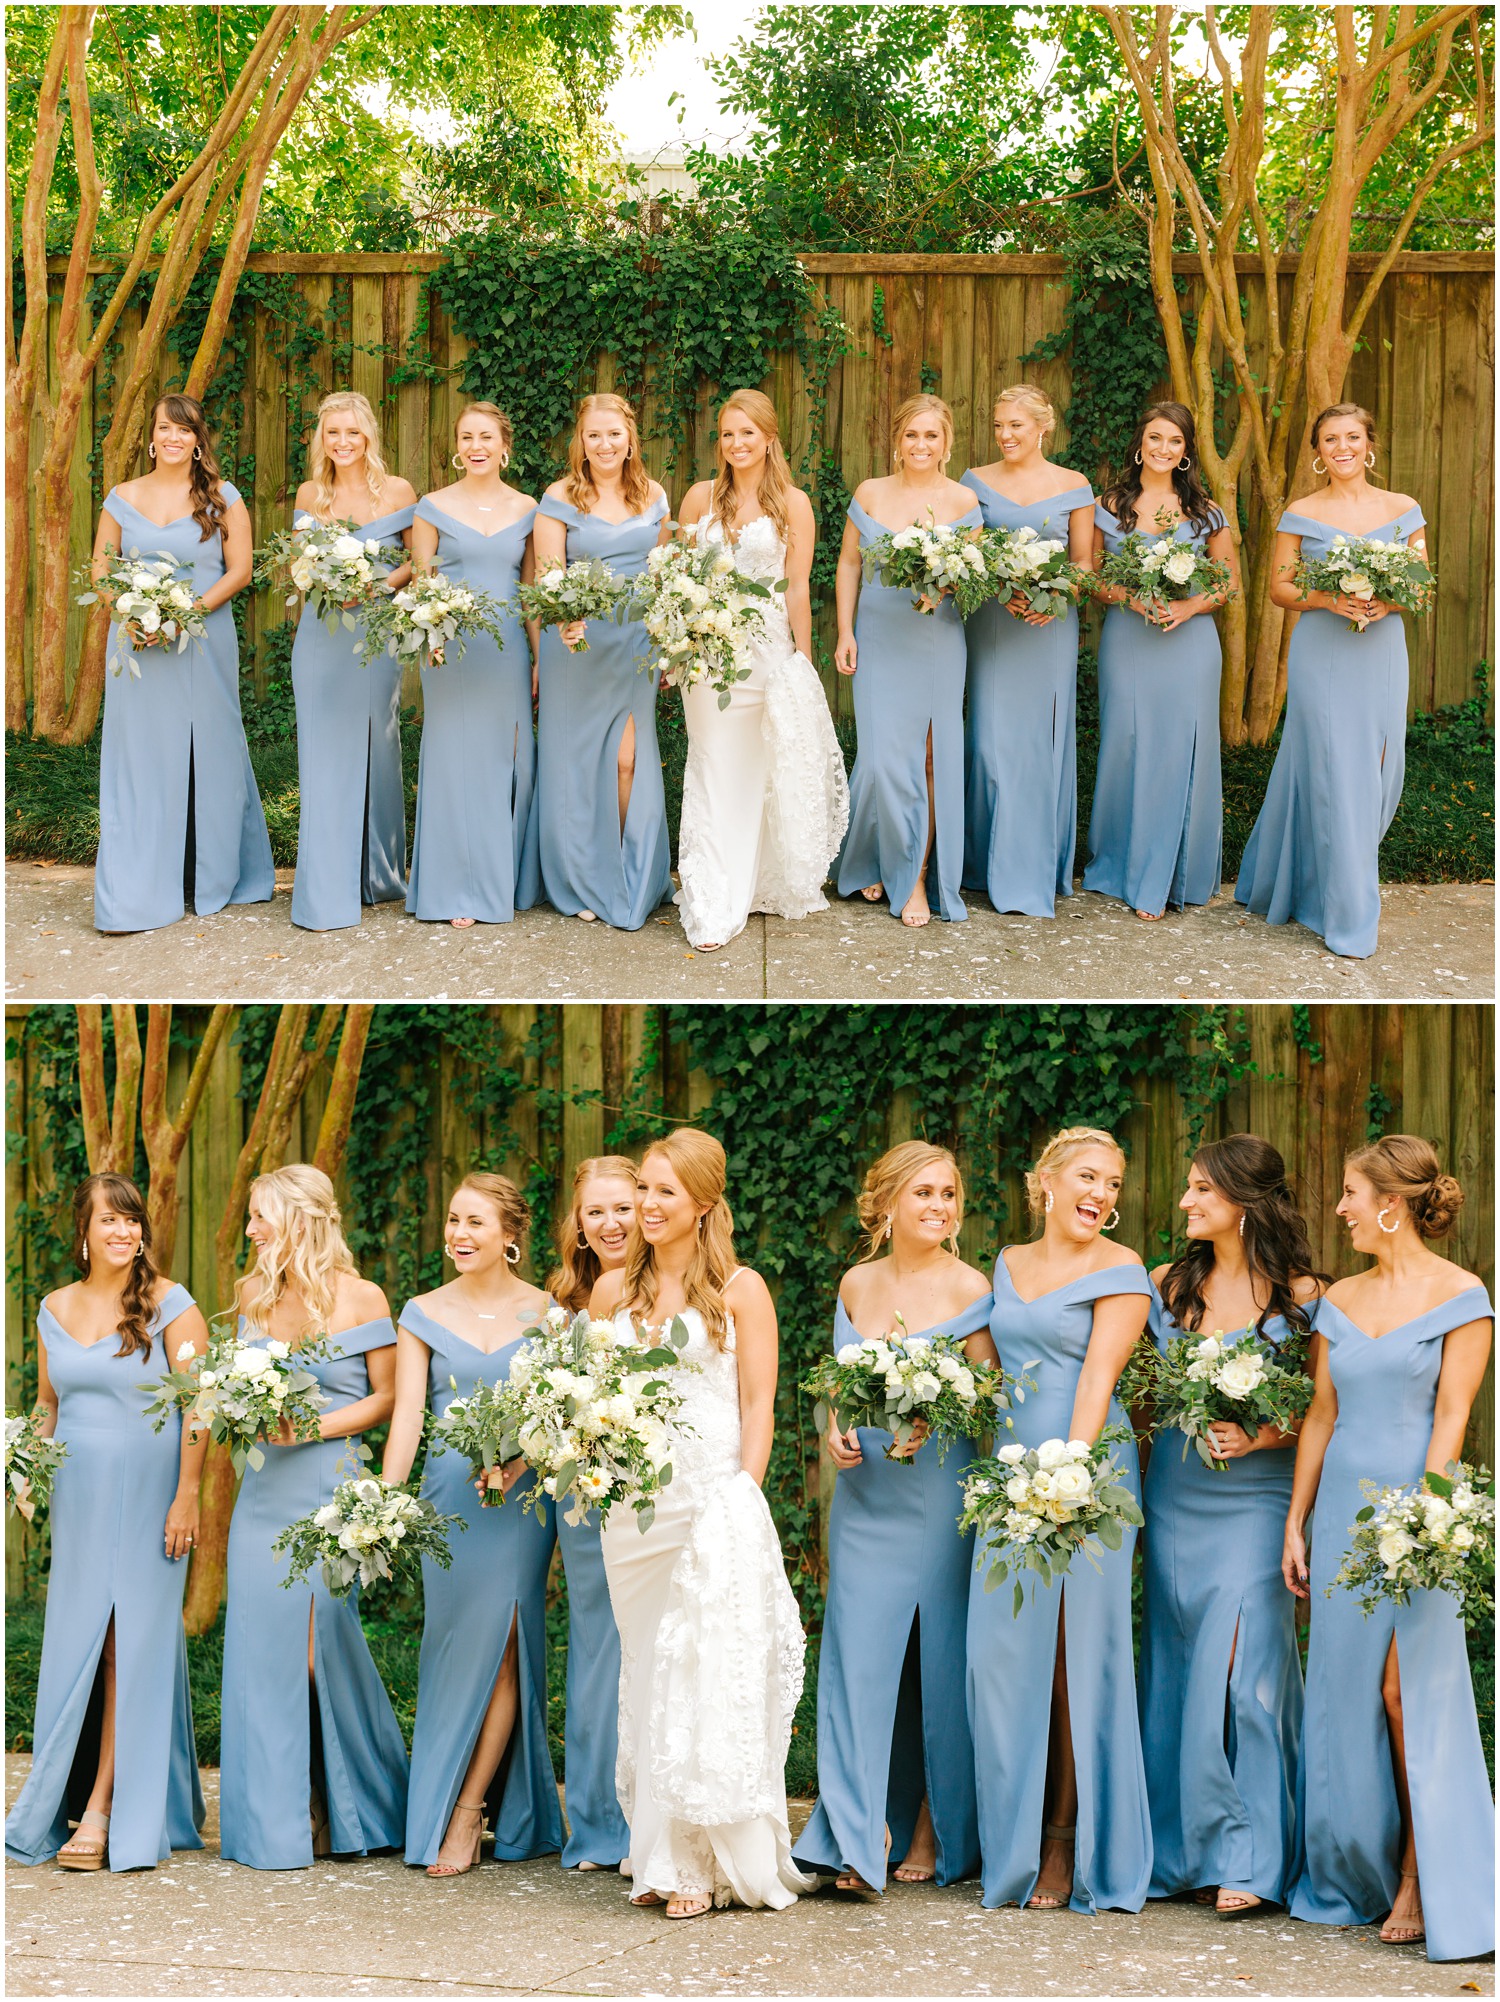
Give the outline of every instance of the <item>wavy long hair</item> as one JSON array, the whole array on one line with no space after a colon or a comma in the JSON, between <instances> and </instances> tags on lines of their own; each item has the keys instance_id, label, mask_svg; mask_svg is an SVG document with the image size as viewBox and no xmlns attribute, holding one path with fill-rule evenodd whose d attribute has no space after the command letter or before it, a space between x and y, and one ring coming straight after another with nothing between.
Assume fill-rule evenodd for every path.
<instances>
[{"instance_id":1,"label":"wavy long hair","mask_svg":"<svg viewBox=\"0 0 1500 2002\"><path fill-rule=\"evenodd\" d=\"M339 1275L357 1271L344 1235L340 1210L330 1177L310 1164L290 1164L257 1177L249 1189L272 1233L268 1242L258 1247L255 1263L236 1285L234 1306L260 1334L269 1333L276 1306L294 1290L306 1308L308 1318L298 1334L298 1340L325 1333L334 1310Z\"/></svg>"},{"instance_id":2,"label":"wavy long hair","mask_svg":"<svg viewBox=\"0 0 1500 2002\"><path fill-rule=\"evenodd\" d=\"M326 414L352 413L365 440L364 477L372 500L379 506L388 474L383 460L378 422L369 400L361 393L348 390L334 392L324 397L319 404L309 446L308 477L315 490L314 503L309 511L317 520L325 522L333 519L335 470L323 442L323 420Z\"/></svg>"},{"instance_id":3,"label":"wavy long hair","mask_svg":"<svg viewBox=\"0 0 1500 2002\"><path fill-rule=\"evenodd\" d=\"M1426 1240L1447 1234L1464 1202L1464 1192L1455 1177L1443 1172L1436 1152L1431 1143L1417 1135L1387 1135L1347 1156L1345 1165L1363 1174L1379 1194L1403 1197L1415 1229Z\"/></svg>"},{"instance_id":4,"label":"wavy long hair","mask_svg":"<svg viewBox=\"0 0 1500 2002\"><path fill-rule=\"evenodd\" d=\"M555 1230L555 1243L560 1263L547 1279L547 1290L555 1301L574 1313L585 1308L603 1268L596 1252L584 1237L581 1219L581 1194L586 1181L595 1178L614 1178L627 1181L634 1192L639 1172L637 1164L623 1155L585 1158L576 1169L569 1211L558 1220Z\"/></svg>"},{"instance_id":5,"label":"wavy long hair","mask_svg":"<svg viewBox=\"0 0 1500 2002\"><path fill-rule=\"evenodd\" d=\"M1100 497L1126 533L1136 529L1136 505L1141 493L1142 470L1136 455L1142 451L1145 432L1151 422L1160 418L1181 430L1189 463L1186 469L1174 467L1171 478L1183 518L1197 528L1209 526L1218 510L1201 479L1194 417L1187 407L1171 400L1151 404L1143 413L1128 446L1124 472Z\"/></svg>"},{"instance_id":6,"label":"wavy long hair","mask_svg":"<svg viewBox=\"0 0 1500 2002\"><path fill-rule=\"evenodd\" d=\"M684 1280L685 1304L698 1310L715 1345L723 1351L727 1344L729 1311L723 1290L736 1268L732 1214L725 1199L726 1157L720 1141L700 1130L684 1126L652 1144L646 1155L662 1154L692 1202L707 1207L699 1222L697 1238ZM626 1262L623 1304L642 1309L648 1323L660 1290L654 1250L638 1229L631 1236Z\"/></svg>"},{"instance_id":7,"label":"wavy long hair","mask_svg":"<svg viewBox=\"0 0 1500 2002\"><path fill-rule=\"evenodd\" d=\"M790 496L796 489L782 442L776 409L770 399L758 390L748 388L737 391L722 403L717 418L715 445L716 472L711 499L712 512L720 519L726 536L732 540L739 507L732 471L718 441L717 429L730 409L740 410L767 438L767 453L757 493L761 508L783 542L790 537Z\"/></svg>"},{"instance_id":8,"label":"wavy long hair","mask_svg":"<svg viewBox=\"0 0 1500 2002\"><path fill-rule=\"evenodd\" d=\"M958 1234L963 1222L964 1190L962 1175L954 1156L948 1148L916 1138L891 1147L870 1166L857 1199L857 1214L867 1247L860 1262L873 1260L889 1235L893 1206L903 1190L931 1162L941 1162L952 1170L956 1193L956 1215L949 1246L958 1256Z\"/></svg>"},{"instance_id":9,"label":"wavy long hair","mask_svg":"<svg viewBox=\"0 0 1500 2002\"><path fill-rule=\"evenodd\" d=\"M141 1249L127 1272L121 1303L119 1357L140 1353L144 1365L152 1351L151 1322L155 1312L155 1286L161 1275L152 1253L152 1229L144 1197L132 1179L113 1173L90 1174L76 1187L72 1201L72 1259L77 1272L87 1279L91 1266L85 1250L88 1230L93 1216L96 1198L141 1226Z\"/></svg>"},{"instance_id":10,"label":"wavy long hair","mask_svg":"<svg viewBox=\"0 0 1500 2002\"><path fill-rule=\"evenodd\" d=\"M150 443L158 414L164 413L173 424L194 431L197 456L190 461L190 490L193 518L201 530L200 540L208 540L213 534L222 532L228 505L222 493L220 468L214 453L203 407L197 399L176 393L159 396L153 404L146 434Z\"/></svg>"},{"instance_id":11,"label":"wavy long hair","mask_svg":"<svg viewBox=\"0 0 1500 2002\"><path fill-rule=\"evenodd\" d=\"M604 411L621 418L628 436L628 450L621 477L623 495L631 514L641 514L650 502L650 481L643 463L637 421L632 404L614 392L597 392L584 397L578 407L573 433L568 447L568 471L564 479L566 500L579 511L587 514L599 496L589 465L584 444L585 421L591 411Z\"/></svg>"},{"instance_id":12,"label":"wavy long hair","mask_svg":"<svg viewBox=\"0 0 1500 2002\"><path fill-rule=\"evenodd\" d=\"M1268 1292L1267 1303L1256 1319L1257 1333L1272 1316L1281 1316L1297 1336L1311 1333L1311 1314L1292 1289L1298 1279L1313 1277L1320 1292L1330 1277L1317 1269L1304 1219L1288 1184L1283 1158L1276 1148L1256 1134L1234 1134L1200 1148L1192 1163L1222 1196L1243 1209L1243 1249L1253 1288ZM1183 1253L1168 1266L1159 1289L1168 1311L1180 1329L1198 1331L1206 1308L1205 1289L1216 1259L1211 1242L1192 1239Z\"/></svg>"}]
</instances>

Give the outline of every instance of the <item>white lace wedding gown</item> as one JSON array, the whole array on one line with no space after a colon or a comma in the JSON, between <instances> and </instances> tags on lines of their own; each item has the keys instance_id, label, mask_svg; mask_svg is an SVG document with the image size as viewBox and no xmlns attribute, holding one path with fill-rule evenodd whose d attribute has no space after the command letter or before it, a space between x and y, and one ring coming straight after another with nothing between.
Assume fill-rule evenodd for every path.
<instances>
[{"instance_id":1,"label":"white lace wedding gown","mask_svg":"<svg viewBox=\"0 0 1500 2002\"><path fill-rule=\"evenodd\" d=\"M804 1635L765 1497L741 1467L738 1371L731 1323L726 1351L715 1346L698 1311L687 1309L687 1358L701 1367L688 1376L672 1458L673 1476L644 1535L629 1507L610 1512L602 1531L604 1563L622 1651L617 1792L629 1829L633 1892L679 1893L782 1909L816 1884L791 1862L783 1768L804 1675Z\"/></svg>"},{"instance_id":2,"label":"white lace wedding gown","mask_svg":"<svg viewBox=\"0 0 1500 2002\"><path fill-rule=\"evenodd\" d=\"M679 837L680 909L685 932L693 945L725 944L742 930L752 909L796 920L828 907L822 890L849 822L847 777L821 683L811 663L793 646L783 594L762 603L765 621L746 658L750 678L736 684L724 710L714 689L703 683L683 690L688 746ZM747 575L770 583L784 576L786 545L764 515L747 524L732 547L737 567ZM714 515L696 525L700 541L724 542L722 523Z\"/></svg>"}]
</instances>

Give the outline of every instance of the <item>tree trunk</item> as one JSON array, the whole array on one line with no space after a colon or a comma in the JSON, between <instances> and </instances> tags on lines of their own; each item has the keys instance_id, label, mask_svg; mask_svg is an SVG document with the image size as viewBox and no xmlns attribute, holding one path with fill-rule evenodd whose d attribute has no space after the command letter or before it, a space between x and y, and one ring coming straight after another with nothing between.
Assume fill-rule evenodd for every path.
<instances>
[{"instance_id":1,"label":"tree trunk","mask_svg":"<svg viewBox=\"0 0 1500 2002\"><path fill-rule=\"evenodd\" d=\"M175 1114L169 1112L166 1097L172 1005L153 1006L148 1012L148 1033L141 1097L141 1123L150 1171L148 1207L157 1262L162 1271L169 1271L173 1261L179 1210L178 1179L181 1159L202 1098L213 1060L226 1032L232 1011L229 1003L216 1004L197 1050L181 1103Z\"/></svg>"},{"instance_id":2,"label":"tree trunk","mask_svg":"<svg viewBox=\"0 0 1500 2002\"><path fill-rule=\"evenodd\" d=\"M333 1179L338 1175L348 1142L361 1068L373 1015L371 1004L350 1004L347 1008L329 1095L321 1120L312 1164Z\"/></svg>"}]
</instances>

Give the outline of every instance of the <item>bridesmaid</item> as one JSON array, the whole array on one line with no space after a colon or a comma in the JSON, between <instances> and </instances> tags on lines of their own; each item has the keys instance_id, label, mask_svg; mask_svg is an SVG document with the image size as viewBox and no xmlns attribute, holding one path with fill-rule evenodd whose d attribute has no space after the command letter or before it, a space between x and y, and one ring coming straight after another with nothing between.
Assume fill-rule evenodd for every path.
<instances>
[{"instance_id":1,"label":"bridesmaid","mask_svg":"<svg viewBox=\"0 0 1500 2002\"><path fill-rule=\"evenodd\" d=\"M1404 626L1393 605L1301 590L1292 577L1300 555L1322 558L1336 534L1407 544L1425 555L1424 515L1412 497L1371 487L1366 474L1375 464L1375 421L1361 405L1342 402L1320 412L1312 429L1313 471L1327 474L1328 485L1290 506L1278 523L1271 600L1296 614L1287 657L1287 704L1282 736L1260 814L1244 853L1235 898L1275 925L1293 918L1324 938L1331 953L1360 959L1377 949L1380 906L1378 852L1399 803L1403 783L1409 664ZM1366 630L1351 631L1348 622L1357 616Z\"/></svg>"},{"instance_id":2,"label":"bridesmaid","mask_svg":"<svg viewBox=\"0 0 1500 2002\"><path fill-rule=\"evenodd\" d=\"M1219 890L1222 853L1222 798L1218 712L1221 654L1211 614L1222 599L1202 594L1149 614L1117 586L1099 592L1108 604L1099 651L1100 742L1084 888L1130 903L1140 919L1157 920L1167 908L1207 903ZM1155 403L1144 413L1131 445L1126 475L1105 493L1095 512L1094 566L1132 530L1201 546L1211 558L1225 562L1238 589L1238 563L1229 528L1200 481L1193 418L1184 405Z\"/></svg>"},{"instance_id":3,"label":"bridesmaid","mask_svg":"<svg viewBox=\"0 0 1500 2002\"><path fill-rule=\"evenodd\" d=\"M453 1536L450 1571L424 1561L424 1616L404 1858L438 1880L457 1878L478 1863L486 1819L493 1819L495 1859L523 1860L560 1850L563 1830L546 1733L546 1584L553 1543L552 1511L525 1514L521 1506L530 1472L519 1458L489 1472L486 1483L509 1497L504 1506L482 1506L467 1460L450 1449L427 1455L422 1491L443 1514L460 1514L468 1529ZM518 1277L529 1213L514 1183L499 1174L475 1172L461 1182L448 1205L443 1249L457 1269L455 1278L403 1308L398 1337L396 1405L382 1471L386 1481L407 1480L422 1438L424 1406L440 1417L455 1396L505 1381L521 1340L547 1310L547 1296Z\"/></svg>"},{"instance_id":4,"label":"bridesmaid","mask_svg":"<svg viewBox=\"0 0 1500 2002\"><path fill-rule=\"evenodd\" d=\"M1055 1589L1029 1578L1019 1615L1008 1588L986 1593L983 1554L970 1578L968 1629L968 1711L975 1747L984 1906L1020 1903L1032 1910L1141 1910L1151 1884L1152 1842L1132 1670L1131 1575L1135 1534L1127 1530L1120 1552L1101 1551L1098 1570L1080 1557ZM1125 1160L1112 1135L1078 1126L1053 1136L1027 1179L1028 1199L1041 1239L1000 1254L995 1271L992 1329L1002 1369L1013 1378L1029 1372L1038 1387L1014 1413L1014 1440L1031 1448L1050 1438L1094 1440L1107 1423L1126 1423L1114 1386L1146 1324L1152 1289L1136 1253L1099 1239L1115 1223ZM1126 1485L1139 1494L1136 1453L1133 1445L1114 1448Z\"/></svg>"},{"instance_id":5,"label":"bridesmaid","mask_svg":"<svg viewBox=\"0 0 1500 2002\"><path fill-rule=\"evenodd\" d=\"M669 842L655 711L658 678L639 671L650 644L643 625L580 622L542 633L539 652L538 780L540 869L545 898L563 913L629 930L638 930L671 890ZM644 471L634 410L624 398L604 392L581 402L569 451L569 473L548 487L538 509L532 539L535 571L591 558L603 560L617 577L642 573L650 550L669 536L667 495ZM587 652L573 652L586 638Z\"/></svg>"},{"instance_id":6,"label":"bridesmaid","mask_svg":"<svg viewBox=\"0 0 1500 2002\"><path fill-rule=\"evenodd\" d=\"M291 915L295 924L315 931L358 925L362 905L399 901L405 896L405 819L400 730L401 665L386 654L364 663L356 657L357 632L329 629L303 606L292 653L292 678L296 702L299 781L299 832ZM353 522L361 538L389 544L409 541L417 495L408 482L385 469L376 418L366 397L344 390L321 400L309 455L309 477L298 487L293 524ZM403 563L385 577L388 588L400 588L411 572Z\"/></svg>"},{"instance_id":7,"label":"bridesmaid","mask_svg":"<svg viewBox=\"0 0 1500 2002\"><path fill-rule=\"evenodd\" d=\"M535 783L536 753L531 711L536 689L532 636L512 611L502 619L503 649L485 633L472 634L461 657L451 648L442 666L422 669L423 717L415 829L406 909L422 920L446 920L456 927L511 922L517 909L529 909L539 894ZM491 402L468 403L457 418L455 463L463 476L417 503L411 540L414 567L450 575L502 602L534 574L529 539L537 503L500 479L512 453L511 421Z\"/></svg>"},{"instance_id":8,"label":"bridesmaid","mask_svg":"<svg viewBox=\"0 0 1500 2002\"><path fill-rule=\"evenodd\" d=\"M356 1587L341 1601L331 1598L317 1570L290 1590L284 1586L285 1559L272 1557L271 1545L281 1529L330 1500L341 1481L359 1474L360 1433L389 1419L393 1400L395 1333L382 1289L356 1274L329 1177L314 1167L296 1163L261 1176L252 1184L246 1233L256 1247L256 1264L236 1287L242 1340L291 1345L327 1335L331 1354L308 1362L325 1396L317 1441L296 1441L289 1426L242 1479L230 1530L222 1702L221 1855L258 1869L305 1869L316 1857L392 1848L401 1842L407 1780L403 1736L362 1632Z\"/></svg>"},{"instance_id":9,"label":"bridesmaid","mask_svg":"<svg viewBox=\"0 0 1500 2002\"><path fill-rule=\"evenodd\" d=\"M840 894L861 893L869 903L888 895L890 908L908 927L926 926L932 914L928 892L935 891L937 916L949 921L967 918L959 888L964 864L963 721L966 651L963 621L946 595L931 615L917 611L908 592L862 576L862 549L883 534L919 524L978 528L983 518L971 490L946 476L955 438L951 412L942 398L926 394L908 398L895 413L891 435L892 474L860 482L850 505L835 578L839 633L834 660L840 673L853 677L858 752L850 781L850 823L837 874Z\"/></svg>"},{"instance_id":10,"label":"bridesmaid","mask_svg":"<svg viewBox=\"0 0 1500 2002\"><path fill-rule=\"evenodd\" d=\"M821 1646L818 1691L819 1799L792 1856L802 1868L836 1872L835 1889L864 1893L883 1892L889 1854L898 1856L897 1881L952 1883L975 1873L979 1861L972 1743L964 1711L965 1624L973 1540L954 1529L973 1446L954 1444L942 1462L934 1446L913 1446L914 1471L885 1458L892 1434L869 1426L842 1432L832 1412L827 1440L838 1476L829 1522L829 1588ZM964 1195L960 1173L949 1151L915 1139L889 1150L869 1170L857 1206L870 1251L840 1282L834 1347L892 1333L899 1315L909 1333L962 1338L972 1361L995 1362L989 1323L993 1300L986 1280L956 1253Z\"/></svg>"},{"instance_id":11,"label":"bridesmaid","mask_svg":"<svg viewBox=\"0 0 1500 2002\"><path fill-rule=\"evenodd\" d=\"M1339 1212L1349 1229L1351 1248L1375 1263L1332 1287L1314 1312L1316 1391L1299 1440L1282 1565L1288 1588L1311 1605L1307 1692L1298 1799L1304 1859L1289 1907L1297 1918L1339 1925L1371 1924L1388 1912L1379 1938L1398 1945L1424 1940L1431 1960L1480 1958L1494 1951L1494 1819L1459 1608L1446 1593L1418 1592L1404 1609L1384 1601L1368 1618L1348 1589L1333 1587L1356 1513L1365 1503L1359 1480L1406 1486L1458 1459L1490 1351L1495 1313L1479 1279L1426 1247L1449 1229L1464 1197L1426 1139L1393 1134L1357 1151L1346 1160ZM1313 1511L1311 1566L1307 1550L1308 1511Z\"/></svg>"},{"instance_id":12,"label":"bridesmaid","mask_svg":"<svg viewBox=\"0 0 1500 2002\"><path fill-rule=\"evenodd\" d=\"M1072 896L1077 819L1075 716L1079 626L1076 608L1050 620L1016 599L988 601L969 621L965 792L966 822L965 888L985 890L996 910L1053 918L1057 896ZM1053 403L1033 384L1002 388L994 406L994 430L1000 461L964 472L959 483L976 494L987 528L1031 529L1041 538L1066 540L1071 561L1087 571L1093 566L1094 495L1080 475L1045 458L1043 448L1057 421Z\"/></svg>"},{"instance_id":13,"label":"bridesmaid","mask_svg":"<svg viewBox=\"0 0 1500 2002\"><path fill-rule=\"evenodd\" d=\"M208 1439L191 1435L176 1416L157 1434L145 1419L143 1399L187 1347L201 1355L208 1339L204 1318L186 1290L158 1272L152 1253L150 1223L140 1190L122 1175L88 1176L73 1197L73 1261L81 1277L44 1299L38 1312L38 1408L42 1434L67 1442L68 1456L55 1475L50 1506L51 1555L30 1774L6 1822L5 1853L12 1861L86 1871L152 1868L176 1849L199 1849L204 1812L194 1743L182 1609L185 1570L199 1522L199 1479Z\"/></svg>"},{"instance_id":14,"label":"bridesmaid","mask_svg":"<svg viewBox=\"0 0 1500 2002\"><path fill-rule=\"evenodd\" d=\"M190 569L199 606L210 615L202 638L181 651L152 648L132 653L117 625L110 633L101 748L100 832L95 875L95 926L104 933L158 929L180 920L190 902L200 918L231 904L269 901L274 891L273 857L241 719L238 642L229 603L251 580L253 530L238 490L220 476L200 403L175 393L156 400L149 427L150 472L111 490L104 503L93 552L96 575L114 552L169 556Z\"/></svg>"},{"instance_id":15,"label":"bridesmaid","mask_svg":"<svg viewBox=\"0 0 1500 2002\"><path fill-rule=\"evenodd\" d=\"M616 1868L629 1852L629 1832L616 1796L620 1646L605 1575L597 1514L590 1511L585 1523L575 1527L559 1512L556 1527L567 1581L569 1616L565 1726L565 1798L569 1832L562 1854L563 1868ZM576 1170L570 1209L557 1225L558 1267L547 1281L550 1297L573 1313L583 1311L602 1272L623 1270L636 1212L637 1164L621 1156L584 1159Z\"/></svg>"},{"instance_id":16,"label":"bridesmaid","mask_svg":"<svg viewBox=\"0 0 1500 2002\"><path fill-rule=\"evenodd\" d=\"M1194 1892L1227 1920L1247 1916L1266 1902L1284 1905L1296 1867L1294 1797L1303 1690L1292 1603L1282 1587L1279 1550L1291 1490L1294 1435L1263 1426L1253 1439L1236 1423L1219 1423L1211 1431L1212 1450L1226 1469L1211 1470L1174 1430L1155 1437L1145 1481L1144 1600L1140 1655L1140 1718L1154 1841L1153 1898ZM1240 1133L1199 1148L1181 1202L1189 1245L1181 1257L1153 1272L1152 1334L1160 1349L1179 1334L1254 1330L1267 1346L1306 1341L1311 1327L1307 1305L1320 1287L1304 1222L1287 1187L1282 1155L1258 1136Z\"/></svg>"}]
</instances>

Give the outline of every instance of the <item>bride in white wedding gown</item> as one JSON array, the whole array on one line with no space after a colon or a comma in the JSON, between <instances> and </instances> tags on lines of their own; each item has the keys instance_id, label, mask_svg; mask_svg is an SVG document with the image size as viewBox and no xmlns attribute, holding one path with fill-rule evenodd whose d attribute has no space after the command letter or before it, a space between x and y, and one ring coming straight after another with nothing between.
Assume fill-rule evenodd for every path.
<instances>
[{"instance_id":1,"label":"bride in white wedding gown","mask_svg":"<svg viewBox=\"0 0 1500 2002\"><path fill-rule=\"evenodd\" d=\"M717 1140L695 1129L679 1129L648 1151L639 1173L637 1222L624 1269L603 1274L590 1301L591 1314L658 1329L680 1314L689 1331L684 1399L672 1440L672 1477L644 1534L631 1508L612 1510L602 1530L603 1559L622 1649L617 1793L629 1827L633 1903L665 1906L669 1919L687 1919L730 1902L781 1909L816 1884L791 1862L783 1768L804 1673L804 1635L761 1484L772 1445L777 1366L775 1305L761 1276L734 1263L732 1218L724 1198L725 1154Z\"/></svg>"},{"instance_id":2,"label":"bride in white wedding gown","mask_svg":"<svg viewBox=\"0 0 1500 2002\"><path fill-rule=\"evenodd\" d=\"M786 577L787 589L763 604L765 623L745 658L750 677L734 685L726 709L706 682L682 690L688 745L679 836L680 910L687 939L698 950L715 950L739 934L753 909L795 919L828 907L822 890L848 825L848 781L822 686L811 663L810 572L816 535L812 504L792 483L773 404L757 390L741 390L719 412L718 478L694 484L683 501L679 526L697 539L729 544L741 572L767 583Z\"/></svg>"}]
</instances>

